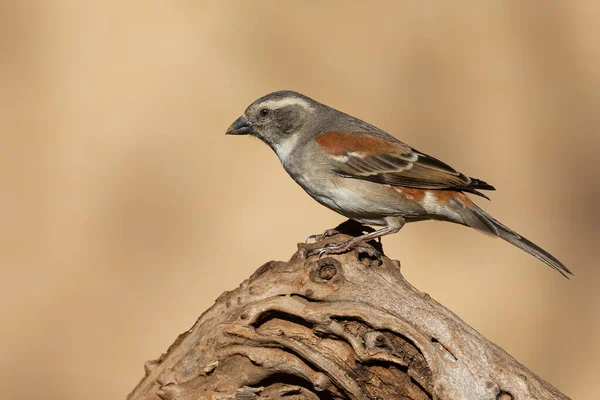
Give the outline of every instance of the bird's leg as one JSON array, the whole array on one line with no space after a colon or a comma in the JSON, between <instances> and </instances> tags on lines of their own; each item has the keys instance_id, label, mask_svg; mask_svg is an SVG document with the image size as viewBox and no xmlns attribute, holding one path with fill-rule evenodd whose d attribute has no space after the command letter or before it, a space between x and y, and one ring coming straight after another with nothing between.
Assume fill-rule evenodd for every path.
<instances>
[{"instance_id":1,"label":"bird's leg","mask_svg":"<svg viewBox=\"0 0 600 400\"><path fill-rule=\"evenodd\" d=\"M400 217L387 217L383 220L388 224L385 228L353 238L342 244L336 244L330 243L324 247L311 250L308 255L312 255L319 254L319 257L326 254L339 254L344 253L358 246L362 242L366 242L390 234L397 233L404 226L405 222L404 218Z\"/></svg>"}]
</instances>

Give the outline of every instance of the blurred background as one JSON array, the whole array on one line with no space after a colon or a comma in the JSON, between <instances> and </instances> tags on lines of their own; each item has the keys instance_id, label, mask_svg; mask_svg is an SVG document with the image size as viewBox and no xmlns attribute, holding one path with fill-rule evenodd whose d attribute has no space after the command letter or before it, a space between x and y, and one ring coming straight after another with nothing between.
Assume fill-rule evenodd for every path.
<instances>
[{"instance_id":1,"label":"blurred background","mask_svg":"<svg viewBox=\"0 0 600 400\"><path fill-rule=\"evenodd\" d=\"M476 199L492 215L555 254L576 274L570 281L509 244L455 225L430 222L409 225L397 235L383 239L387 255L402 261L404 276L573 399L588 399L600 390L600 311L598 245L600 238L600 133L600 6L598 2L499 1L324 2L255 2L42 0L0 2L0 183L0 254L1 276L0 385L5 399L123 399L143 376L143 363L160 355L224 291L234 288L267 260L287 260L306 236L335 226L345 219L314 202L288 177L269 148L250 137L225 137L225 130L254 99L274 90L293 89L379 126L417 148L496 186L491 203Z\"/></svg>"}]
</instances>

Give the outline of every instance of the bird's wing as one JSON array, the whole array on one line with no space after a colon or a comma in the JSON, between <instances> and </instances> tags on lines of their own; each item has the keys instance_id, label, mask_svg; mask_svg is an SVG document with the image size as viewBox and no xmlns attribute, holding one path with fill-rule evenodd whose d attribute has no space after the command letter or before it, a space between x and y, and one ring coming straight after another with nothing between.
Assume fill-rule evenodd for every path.
<instances>
[{"instance_id":1,"label":"bird's wing","mask_svg":"<svg viewBox=\"0 0 600 400\"><path fill-rule=\"evenodd\" d=\"M336 172L343 176L356 179L360 179L388 185L425 189L451 189L469 192L484 196L476 190L494 190L494 187L480 180L466 176L444 163L434 158L416 150L399 141L388 140L379 136L367 135L355 133L328 132L317 137L316 142L326 153L330 157Z\"/></svg>"}]
</instances>

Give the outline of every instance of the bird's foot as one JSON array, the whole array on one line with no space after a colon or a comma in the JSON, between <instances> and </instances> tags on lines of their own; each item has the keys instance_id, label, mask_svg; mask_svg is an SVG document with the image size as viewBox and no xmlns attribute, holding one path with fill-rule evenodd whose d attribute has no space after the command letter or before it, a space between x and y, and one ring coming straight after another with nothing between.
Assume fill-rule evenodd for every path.
<instances>
[{"instance_id":1,"label":"bird's foot","mask_svg":"<svg viewBox=\"0 0 600 400\"><path fill-rule=\"evenodd\" d=\"M316 242L320 241L329 237L330 237L340 233L338 231L334 229L328 229L323 232L324 233L311 235L306 239L305 243L309 243L312 239Z\"/></svg>"},{"instance_id":2,"label":"bird's foot","mask_svg":"<svg viewBox=\"0 0 600 400\"><path fill-rule=\"evenodd\" d=\"M361 246L360 243L362 242L352 239L348 241L340 244L330 243L327 244L323 247L310 250L307 254L307 256L311 256L316 255L320 258L325 255L332 254L342 254L354 249L355 250L362 254L367 254L371 257L378 259L382 256L382 253L374 248L369 246Z\"/></svg>"}]
</instances>

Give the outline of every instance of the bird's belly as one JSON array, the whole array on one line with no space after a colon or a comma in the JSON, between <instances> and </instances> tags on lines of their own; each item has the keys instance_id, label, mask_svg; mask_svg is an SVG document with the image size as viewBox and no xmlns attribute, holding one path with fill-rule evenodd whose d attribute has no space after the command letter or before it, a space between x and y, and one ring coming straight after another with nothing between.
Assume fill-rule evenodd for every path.
<instances>
[{"instance_id":1,"label":"bird's belly","mask_svg":"<svg viewBox=\"0 0 600 400\"><path fill-rule=\"evenodd\" d=\"M323 205L349 218L365 221L379 221L388 216L400 216L411 218L422 214L423 210L420 206L401 197L387 186L366 181L339 177L326 180L310 179L300 176L294 179L312 197Z\"/></svg>"}]
</instances>

